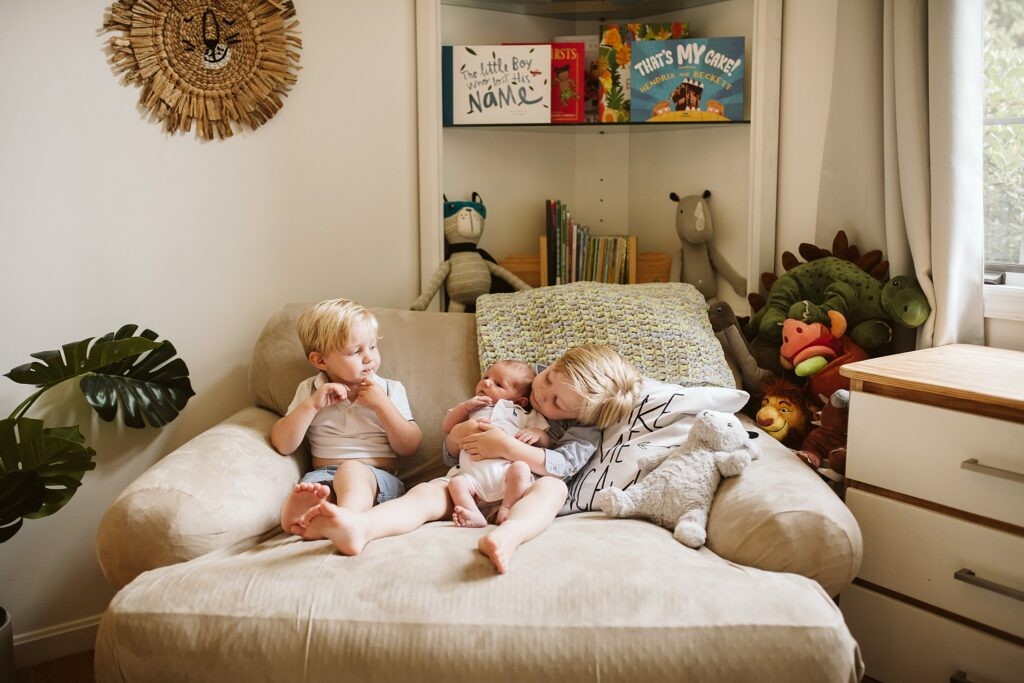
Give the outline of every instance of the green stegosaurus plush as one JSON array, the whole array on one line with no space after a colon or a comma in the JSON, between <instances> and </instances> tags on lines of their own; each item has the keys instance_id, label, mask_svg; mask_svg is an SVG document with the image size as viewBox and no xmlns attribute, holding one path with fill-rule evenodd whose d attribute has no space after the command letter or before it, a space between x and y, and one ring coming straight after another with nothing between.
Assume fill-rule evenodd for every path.
<instances>
[{"instance_id":1,"label":"green stegosaurus plush","mask_svg":"<svg viewBox=\"0 0 1024 683\"><path fill-rule=\"evenodd\" d=\"M748 337L760 336L773 342L781 341L783 320L790 319L829 324L828 311L837 311L846 317L850 336L855 343L866 349L876 348L892 339L891 321L913 328L923 324L932 311L916 279L909 276L894 277L883 284L852 262L831 255L795 266L775 281L768 294L766 305L751 318L746 330Z\"/></svg>"}]
</instances>

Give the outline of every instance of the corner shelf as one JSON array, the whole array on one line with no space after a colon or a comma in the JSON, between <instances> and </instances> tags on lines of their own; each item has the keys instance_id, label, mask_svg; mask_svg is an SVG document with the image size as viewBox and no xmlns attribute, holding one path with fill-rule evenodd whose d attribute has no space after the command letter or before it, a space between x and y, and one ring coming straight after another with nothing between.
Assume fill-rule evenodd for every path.
<instances>
[{"instance_id":1,"label":"corner shelf","mask_svg":"<svg viewBox=\"0 0 1024 683\"><path fill-rule=\"evenodd\" d=\"M711 188L719 247L751 284L763 273L775 269L775 225L778 154L778 116L783 0L582 0L416 0L420 256L421 279L428 279L444 256L442 193L451 198L478 191L488 204L489 217L483 246L518 273L529 270L540 285L540 258L533 253L536 237L544 232L543 198L557 197L577 208L577 219L600 233L625 233L637 236L663 264L679 252L668 191L686 195ZM441 44L548 40L553 35L592 33L600 21L666 20L665 12L690 22L691 33L706 35L744 35L747 40L747 102L743 122L665 122L443 126L441 114ZM660 275L645 275L646 255L637 254L637 281L662 279ZM743 305L742 297L734 297L733 306Z\"/></svg>"}]
</instances>

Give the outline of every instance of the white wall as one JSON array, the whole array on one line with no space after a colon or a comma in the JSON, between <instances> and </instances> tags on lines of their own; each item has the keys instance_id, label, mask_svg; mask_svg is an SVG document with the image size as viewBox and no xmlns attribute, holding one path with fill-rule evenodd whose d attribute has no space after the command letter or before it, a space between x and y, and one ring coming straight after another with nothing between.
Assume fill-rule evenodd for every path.
<instances>
[{"instance_id":1,"label":"white wall","mask_svg":"<svg viewBox=\"0 0 1024 683\"><path fill-rule=\"evenodd\" d=\"M12 613L19 644L101 614L112 594L99 571L93 546L101 514L123 486L169 450L247 404L246 375L251 346L269 314L286 302L347 296L368 304L406 308L418 292L414 0L306 0L297 4L303 43L299 80L277 116L257 131L206 144L190 136L169 137L137 111L138 88L122 86L103 53L107 38L98 34L108 0L7 1L0 9L0 203L0 373L29 360L30 353L113 330L126 321L148 326L172 341L189 366L196 394L179 419L162 430L128 431L93 419L76 387L61 388L61 397L76 408L34 409L30 416L53 418L53 425L80 421L99 463L67 507L48 519L31 521L0 549L0 604ZM7 415L30 391L0 377L0 415Z\"/></svg>"}]
</instances>

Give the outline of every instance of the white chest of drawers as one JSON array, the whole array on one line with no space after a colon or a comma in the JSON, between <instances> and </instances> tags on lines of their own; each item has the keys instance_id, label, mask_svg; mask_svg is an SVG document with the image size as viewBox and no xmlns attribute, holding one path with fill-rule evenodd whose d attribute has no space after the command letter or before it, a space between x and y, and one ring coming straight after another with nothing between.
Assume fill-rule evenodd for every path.
<instances>
[{"instance_id":1,"label":"white chest of drawers","mask_svg":"<svg viewBox=\"0 0 1024 683\"><path fill-rule=\"evenodd\" d=\"M855 582L841 595L840 606L862 650L869 677L888 683L908 681L1024 681L1024 353L969 345L952 345L867 360L842 367L841 373L851 379L846 501L858 520L864 537L864 560Z\"/></svg>"}]
</instances>

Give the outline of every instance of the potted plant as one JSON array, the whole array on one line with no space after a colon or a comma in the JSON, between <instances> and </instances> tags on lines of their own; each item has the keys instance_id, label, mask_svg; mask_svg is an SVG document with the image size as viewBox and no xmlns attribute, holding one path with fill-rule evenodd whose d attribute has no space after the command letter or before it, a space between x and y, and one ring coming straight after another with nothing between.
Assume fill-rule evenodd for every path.
<instances>
[{"instance_id":1,"label":"potted plant","mask_svg":"<svg viewBox=\"0 0 1024 683\"><path fill-rule=\"evenodd\" d=\"M156 333L147 329L136 335L137 325L125 325L115 332L63 345L60 349L31 354L35 361L14 368L4 375L16 383L34 386L37 390L14 409L10 416L0 421L0 543L7 541L21 529L25 519L37 519L51 515L67 504L81 484L84 473L95 468L95 450L87 445L78 425L64 426L46 426L43 420L27 417L28 410L46 391L67 380L80 378L79 386L87 401L104 421L112 422L120 411L124 424L130 428L161 427L176 418L194 392L190 384L188 368L169 341L159 341ZM12 635L9 613L0 607L0 679L9 673L13 681Z\"/></svg>"}]
</instances>

